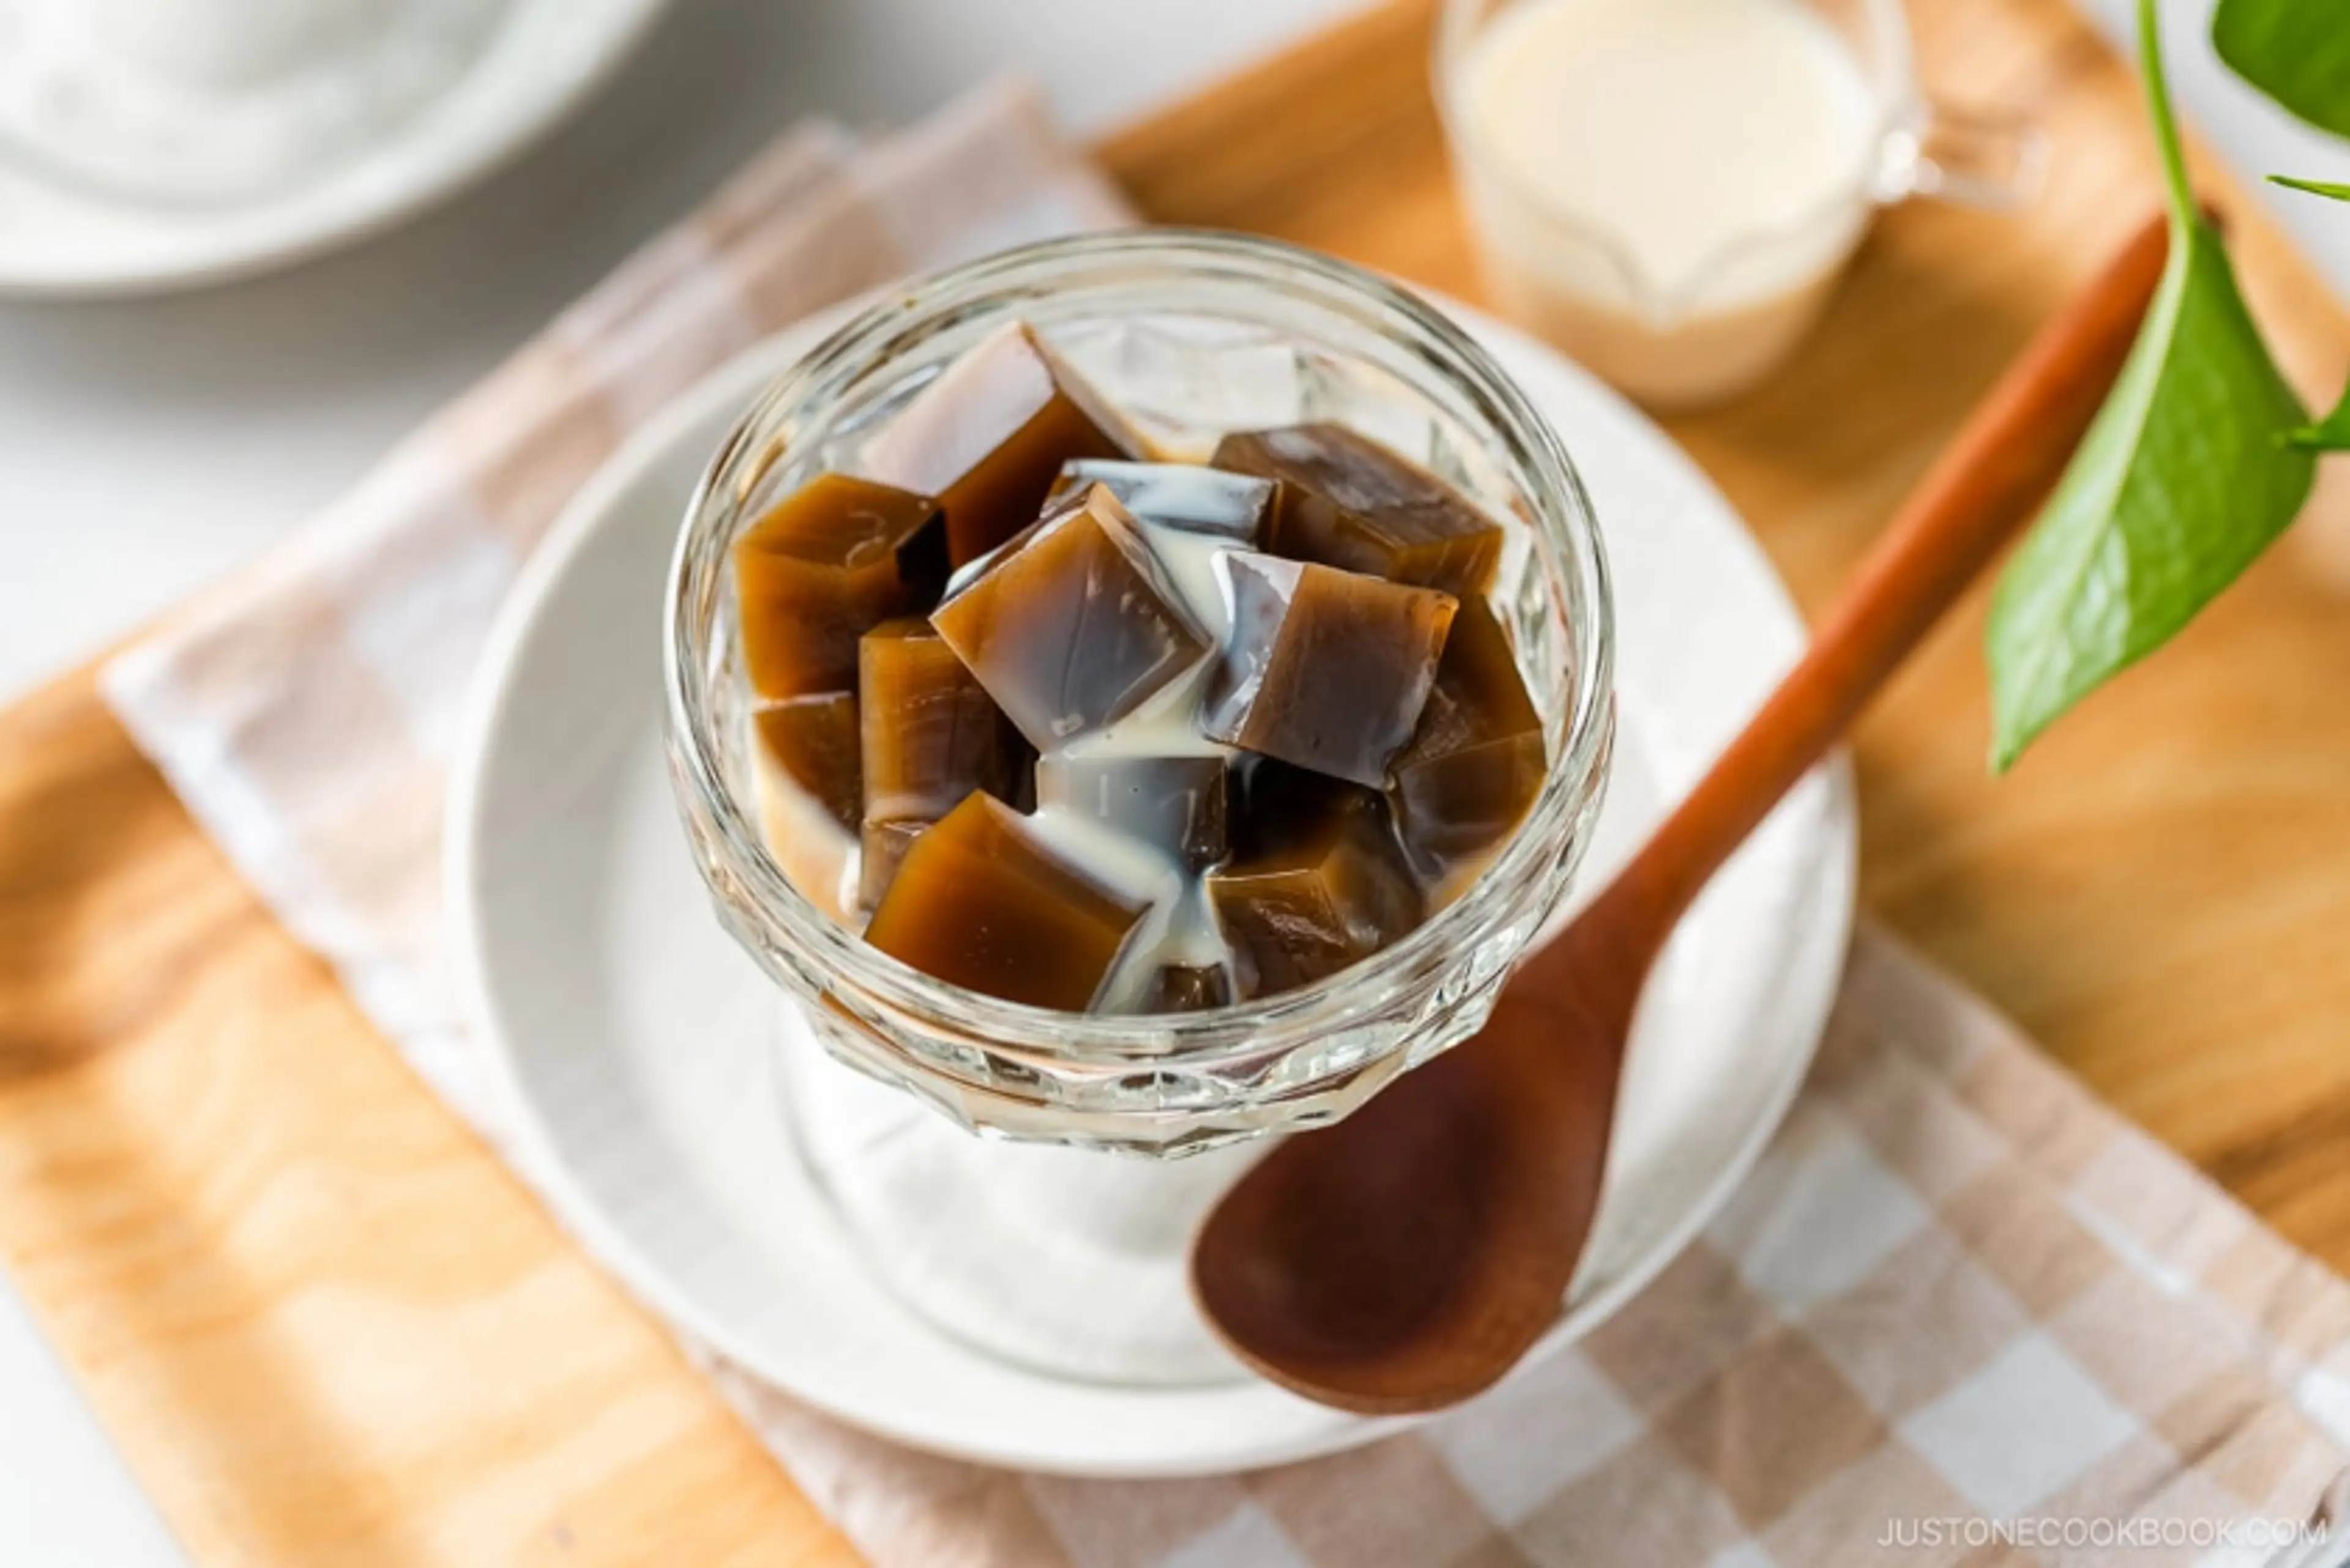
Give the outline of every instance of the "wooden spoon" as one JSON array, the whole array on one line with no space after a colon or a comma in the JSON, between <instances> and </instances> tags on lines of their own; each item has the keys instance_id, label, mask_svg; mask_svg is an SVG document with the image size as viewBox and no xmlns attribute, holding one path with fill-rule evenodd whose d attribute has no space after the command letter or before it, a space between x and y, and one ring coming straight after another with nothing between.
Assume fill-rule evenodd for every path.
<instances>
[{"instance_id":1,"label":"wooden spoon","mask_svg":"<svg viewBox=\"0 0 2350 1568\"><path fill-rule=\"evenodd\" d=\"M2167 229L2151 221L2088 289L2036 335L1918 486L1825 619L1806 656L1646 847L1561 937L1526 961L1506 987L1490 1023L1468 1042L1402 1077L1340 1124L1288 1139L1250 1171L1210 1215L1194 1241L1191 1274L1197 1301L1231 1350L1259 1373L1308 1397L1367 1415L1424 1411L1451 1406L1491 1386L1555 1322L1597 1202L1617 1088L1637 1001L1655 958L1693 897L1789 789L1840 739L1862 708L2028 515L2061 472L2120 370L2165 267Z\"/></svg>"}]
</instances>

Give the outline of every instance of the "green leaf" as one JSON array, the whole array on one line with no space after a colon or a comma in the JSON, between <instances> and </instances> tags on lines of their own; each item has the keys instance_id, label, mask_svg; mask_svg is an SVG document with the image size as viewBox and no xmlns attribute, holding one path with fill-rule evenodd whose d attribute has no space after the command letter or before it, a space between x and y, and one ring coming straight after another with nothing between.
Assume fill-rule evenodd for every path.
<instances>
[{"instance_id":1,"label":"green leaf","mask_svg":"<svg viewBox=\"0 0 2350 1568\"><path fill-rule=\"evenodd\" d=\"M2164 277L2128 360L2042 515L2006 566L1995 594L1986 639L1993 700L1993 767L2003 772L2051 722L2104 681L2165 642L2239 575L2295 517L2314 483L2315 456L2292 441L2309 416L2277 369L2243 302L2221 239L2195 206L2165 78L2155 0L2137 0L2141 66L2171 211L2171 246Z\"/></svg>"},{"instance_id":2,"label":"green leaf","mask_svg":"<svg viewBox=\"0 0 2350 1568\"><path fill-rule=\"evenodd\" d=\"M2270 175L2268 180L2278 185L2344 202L2350 202L2350 184L2320 182L2282 175Z\"/></svg>"},{"instance_id":3,"label":"green leaf","mask_svg":"<svg viewBox=\"0 0 2350 1568\"><path fill-rule=\"evenodd\" d=\"M2307 413L2276 369L2242 301L2220 235L2197 215L2176 225L2168 272L2129 361L2045 511L2002 575L1987 634L1994 710L1993 766L2003 772L2047 725L2097 686L2166 641L2234 579L2296 516L2314 482L2314 456L2283 439L2307 422Z\"/></svg>"},{"instance_id":4,"label":"green leaf","mask_svg":"<svg viewBox=\"0 0 2350 1568\"><path fill-rule=\"evenodd\" d=\"M2293 445L2313 452L2350 452L2350 390L2345 390L2342 400L2325 420L2303 426L2291 432L2288 438Z\"/></svg>"},{"instance_id":5,"label":"green leaf","mask_svg":"<svg viewBox=\"0 0 2350 1568\"><path fill-rule=\"evenodd\" d=\"M2220 56L2236 73L2298 117L2337 136L2350 137L2350 19L2342 0L2221 0L2213 16L2211 36Z\"/></svg>"}]
</instances>

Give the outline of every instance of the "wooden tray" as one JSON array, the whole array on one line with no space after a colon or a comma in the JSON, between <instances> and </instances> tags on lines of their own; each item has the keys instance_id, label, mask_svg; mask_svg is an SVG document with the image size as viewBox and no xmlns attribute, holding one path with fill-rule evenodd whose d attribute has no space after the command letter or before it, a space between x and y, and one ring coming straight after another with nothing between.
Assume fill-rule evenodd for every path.
<instances>
[{"instance_id":1,"label":"wooden tray","mask_svg":"<svg viewBox=\"0 0 2350 1568\"><path fill-rule=\"evenodd\" d=\"M847 1563L856 1560L634 1305L593 1269L373 1034L324 969L274 925L104 711L84 670L0 717L0 1255L182 1539L204 1563ZM2350 1265L2350 514L2330 502L2178 645L2067 721L2009 780L1987 778L1981 595L1906 676L1860 736L1866 906L2010 1010L2058 1056L2308 1249ZM2032 109L2057 146L2053 189L2026 214L1998 219L1915 206L1885 221L1821 335L1766 395L1672 428L1747 514L1807 607L1825 600L1878 522L2031 327L2157 200L2134 83L2059 0L1916 0L1928 74L1955 100ZM1426 86L1427 5L1415 0L1377 12L1107 142L1101 155L1154 217L1278 234L1475 297ZM2350 361L2350 324L2249 204L2230 199L2250 290L2313 398L2331 398Z\"/></svg>"}]
</instances>

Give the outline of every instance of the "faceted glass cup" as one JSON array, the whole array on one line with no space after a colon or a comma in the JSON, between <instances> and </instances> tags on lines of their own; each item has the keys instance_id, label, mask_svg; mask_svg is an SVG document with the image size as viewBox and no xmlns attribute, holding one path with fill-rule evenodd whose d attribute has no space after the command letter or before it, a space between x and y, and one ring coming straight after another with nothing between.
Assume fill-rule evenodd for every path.
<instances>
[{"instance_id":1,"label":"faceted glass cup","mask_svg":"<svg viewBox=\"0 0 2350 1568\"><path fill-rule=\"evenodd\" d=\"M1607 569L1588 503L1559 437L1481 348L1427 304L1370 274L1284 244L1235 235L1152 230L1050 242L991 257L889 293L808 355L753 408L723 445L689 511L674 563L666 631L671 764L688 836L723 923L791 1000L778 1013L786 1106L803 1157L875 1268L933 1321L997 1354L1077 1376L1149 1384L1237 1375L1206 1345L1181 1287L1183 1234L1229 1179L1232 1158L1163 1162L1346 1115L1396 1075L1475 1033L1512 970L1567 891L1602 796L1613 731L1612 625ZM876 950L793 882L762 836L727 556L733 540L780 497L827 469L851 471L872 432L970 346L1012 319L1025 320L1170 458L1203 458L1222 432L1323 419L1347 423L1441 473L1508 525L1496 599L1548 730L1550 770L1526 820L1467 891L1402 940L1315 985L1213 1011L1160 1017L1074 1014L1024 1006L942 983ZM816 1058L810 1035L835 1058L904 1095L879 1095ZM1094 1158L1100 1150L1161 1157L1146 1166ZM1121 1303L1106 1330L1099 1303Z\"/></svg>"}]
</instances>

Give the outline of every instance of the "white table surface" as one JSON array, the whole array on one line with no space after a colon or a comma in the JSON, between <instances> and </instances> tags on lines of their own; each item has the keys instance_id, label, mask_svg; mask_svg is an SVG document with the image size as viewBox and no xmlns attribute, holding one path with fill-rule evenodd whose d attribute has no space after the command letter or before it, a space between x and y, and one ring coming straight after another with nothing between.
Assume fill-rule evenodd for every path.
<instances>
[{"instance_id":1,"label":"white table surface","mask_svg":"<svg viewBox=\"0 0 2350 1568\"><path fill-rule=\"evenodd\" d=\"M1360 0L683 0L639 59L574 125L486 187L386 238L293 272L186 297L89 306L0 306L0 701L68 666L278 538L351 481L389 442L459 389L795 117L825 109L867 124L901 121L996 69L1020 67L1045 85L1067 125L1087 132L1138 113ZM0 1281L0 1563L132 1568L182 1560L2 1277ZM2189 109L2241 170L2350 177L2350 151L2295 125L2227 78L2198 40L2206 0L2170 0L2176 85ZM2350 209L2278 192L2277 208L2344 291L2350 294ZM2130 0L2081 0L2115 28Z\"/></svg>"}]
</instances>

